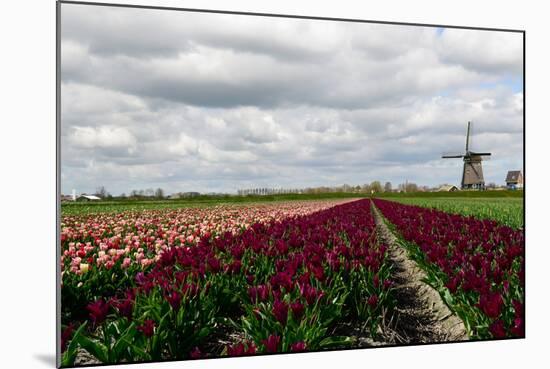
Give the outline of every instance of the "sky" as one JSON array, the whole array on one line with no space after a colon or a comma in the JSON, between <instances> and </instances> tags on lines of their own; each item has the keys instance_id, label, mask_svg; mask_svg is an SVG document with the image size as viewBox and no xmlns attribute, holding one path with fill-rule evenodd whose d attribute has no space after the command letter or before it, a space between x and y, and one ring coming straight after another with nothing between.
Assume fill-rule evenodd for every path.
<instances>
[{"instance_id":1,"label":"sky","mask_svg":"<svg viewBox=\"0 0 550 369\"><path fill-rule=\"evenodd\" d=\"M296 188L391 181L394 187L406 181L431 186L446 183L460 185L462 160L441 158L442 154L464 152L467 121L474 122L470 150L493 153L491 159L483 163L485 183L503 184L508 170L523 169L523 37L521 33L283 18L62 4L61 25L61 192L91 193L101 185L114 195L149 188L163 188L166 193L193 191L236 193L238 189L259 187Z\"/></svg>"}]
</instances>

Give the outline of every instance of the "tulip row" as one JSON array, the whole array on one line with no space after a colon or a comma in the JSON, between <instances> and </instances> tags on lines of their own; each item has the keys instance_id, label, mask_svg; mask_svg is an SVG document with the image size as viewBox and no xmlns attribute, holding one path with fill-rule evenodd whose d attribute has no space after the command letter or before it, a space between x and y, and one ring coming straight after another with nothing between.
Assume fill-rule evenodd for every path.
<instances>
[{"instance_id":1,"label":"tulip row","mask_svg":"<svg viewBox=\"0 0 550 369\"><path fill-rule=\"evenodd\" d=\"M115 230L114 225L93 227L88 231L74 223L65 242L95 242L83 240L77 241L78 237L111 237L112 232L118 232L121 240L130 240L123 231L145 234L138 242L151 242L145 237L158 237L165 240L164 247L154 248L157 259L150 265L132 263L124 268L124 261L116 263L110 268L98 268L78 273L66 273L61 295L70 307L64 310L63 357L65 365L73 365L82 349L104 363L196 358L210 356L299 351L348 346L354 343L350 337L334 335L341 322L354 322L371 335L376 336L384 311L393 305L390 263L386 256L386 247L377 241L370 199L329 206L324 205L313 212L278 218L272 217L234 230L198 232L192 243L184 242L175 234L190 228L171 217L174 213L157 213L150 219L151 225L141 220ZM105 288L82 294L77 292L91 290L88 284L92 282ZM89 301L78 301L85 308L77 309L75 301L86 295ZM128 217L120 216L119 221L127 221Z\"/></svg>"},{"instance_id":2,"label":"tulip row","mask_svg":"<svg viewBox=\"0 0 550 369\"><path fill-rule=\"evenodd\" d=\"M452 213L467 216L472 216L479 219L493 219L504 225L517 229L523 228L524 224L523 213L523 199L518 197L482 198L444 198L422 197L404 197L402 198L395 198L395 201L405 204L434 208L448 213Z\"/></svg>"},{"instance_id":3,"label":"tulip row","mask_svg":"<svg viewBox=\"0 0 550 369\"><path fill-rule=\"evenodd\" d=\"M311 214L350 200L333 200L331 201L301 201L241 206L225 206L119 212L72 215L63 215L61 227L61 263L63 292L62 297L63 312L65 320L82 319L86 313L84 308L87 301L103 296L115 294L127 285L136 273L147 270L155 264L164 250L175 247L188 247L196 245L201 237L214 238L227 234L237 234L248 228L251 224L262 223Z\"/></svg>"},{"instance_id":4,"label":"tulip row","mask_svg":"<svg viewBox=\"0 0 550 369\"><path fill-rule=\"evenodd\" d=\"M80 274L87 272L90 267L111 269L118 260L123 260L123 267L127 268L134 262L143 266L148 266L157 260L159 251L168 247L195 244L201 236L219 235L226 232L239 233L251 224L283 219L290 217L310 214L350 200L337 200L335 201L301 201L272 204L258 204L250 206L223 206L196 208L185 208L170 210L129 211L116 213L101 213L81 215L64 215L61 223L62 263L61 267L64 273Z\"/></svg>"},{"instance_id":5,"label":"tulip row","mask_svg":"<svg viewBox=\"0 0 550 369\"><path fill-rule=\"evenodd\" d=\"M426 208L377 199L373 202L402 238L403 243L417 262L428 274L428 282L439 291L444 300L462 319L471 337L483 339L490 338L524 337L524 231L504 226L494 221L477 219Z\"/></svg>"}]
</instances>

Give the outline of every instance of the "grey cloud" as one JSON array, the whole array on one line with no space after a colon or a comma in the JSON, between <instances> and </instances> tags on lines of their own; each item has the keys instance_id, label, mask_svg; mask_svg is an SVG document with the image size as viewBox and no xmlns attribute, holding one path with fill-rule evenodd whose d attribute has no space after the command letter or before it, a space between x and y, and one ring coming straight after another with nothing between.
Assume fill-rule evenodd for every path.
<instances>
[{"instance_id":1,"label":"grey cloud","mask_svg":"<svg viewBox=\"0 0 550 369\"><path fill-rule=\"evenodd\" d=\"M474 120L473 147L493 152L494 158L486 164L486 180L502 182L503 172L522 164L523 96L499 83L511 75L519 79L516 47L500 56L493 48L508 40L484 36L477 40L478 33L437 35L432 28L423 28L268 18L234 17L184 13L96 10L83 12L79 6L64 4L62 51L62 191L89 191L102 184L115 194L141 188L162 187L169 192L189 190L207 191L234 191L239 188L265 186L296 187L367 183L375 179L397 183L407 180L427 184L459 181L460 161L440 160L442 152L463 150L466 121ZM473 58L477 50L482 58Z\"/></svg>"},{"instance_id":2,"label":"grey cloud","mask_svg":"<svg viewBox=\"0 0 550 369\"><path fill-rule=\"evenodd\" d=\"M480 31L460 29L446 29L440 37L441 41L437 45L438 52L443 62L462 65L467 68L489 74L512 75L516 75L521 73L523 68L523 35L518 33L491 31Z\"/></svg>"},{"instance_id":3,"label":"grey cloud","mask_svg":"<svg viewBox=\"0 0 550 369\"><path fill-rule=\"evenodd\" d=\"M94 167L87 168L89 175L120 166L119 176L125 175L129 180L149 183L158 176L150 177L148 169L127 169L153 167L153 172L163 173L168 186L198 179L205 180L216 178L224 184L270 181L273 186L290 178L306 183L312 182L304 174L313 175L319 180L338 174L342 179L347 175L356 178L355 182L363 182L374 168L413 166L419 163L433 161L450 148L459 152L464 146L465 122L438 120L449 113L449 107L462 106L459 98L447 98L447 102L442 104L429 100L401 108L397 113L391 109L345 111L323 108L304 107L270 110L258 108L203 109L175 104L154 111L142 108L148 104L144 100L134 104L135 110L122 114L133 118L126 121L117 119L118 107L112 106L113 113L102 104L97 105L95 113L92 106L86 108L86 115L93 121L97 117L110 117L134 137L149 137L138 141L134 151L122 150L116 151L111 146L124 148L124 137L118 137L121 144L98 141L96 135L87 145L76 145L70 139L71 126L65 126L63 147L71 149L64 166L69 169L76 165L69 159L75 157L95 158ZM510 142L521 141L521 133L511 138L503 131L493 134L490 126L479 124L472 145L488 151L493 150L495 157L521 155L521 147L512 146ZM478 115L486 114L490 107L483 104L473 104L472 111L479 110ZM82 85L81 97L93 99L94 91ZM312 117L323 117L326 121L323 129L312 123ZM521 126L521 115L510 108L510 119L514 118L517 125ZM101 182L109 179L116 171L104 177L98 174L92 182ZM496 94L497 105L503 104L499 99L515 99L509 96ZM442 168L441 173L453 171L458 164ZM69 106L65 114L77 114ZM94 132L100 132L103 126L99 124ZM412 117L412 124L407 124L406 117ZM425 120L419 120L417 116L424 116ZM254 139L254 134L264 140ZM399 135L395 131L395 127L399 127ZM82 160L76 166L83 167ZM101 122L112 124L109 120Z\"/></svg>"},{"instance_id":4,"label":"grey cloud","mask_svg":"<svg viewBox=\"0 0 550 369\"><path fill-rule=\"evenodd\" d=\"M304 60L323 57L328 59L339 40L333 36L342 32L342 27L328 22L314 22L306 20L297 20L286 22L276 18L220 14L208 14L127 9L88 8L86 12L79 6L63 5L63 34L66 39L84 42L93 54L105 56L127 55L145 58L168 57L184 53L194 53L198 44L229 50L237 50L253 54L261 54L281 60ZM320 38L322 42L310 42L312 38ZM124 22L126 18L131 18L131 22Z\"/></svg>"},{"instance_id":5,"label":"grey cloud","mask_svg":"<svg viewBox=\"0 0 550 369\"><path fill-rule=\"evenodd\" d=\"M100 85L151 98L158 98L200 106L219 107L252 106L271 107L303 104L354 109L391 102L398 104L410 94L428 95L445 87L460 86L485 79L477 72L451 62L441 63L437 52L439 39L431 28L281 19L212 14L152 12L118 9L95 9L84 13L74 6L68 6L62 46L64 80ZM117 53L98 52L99 45ZM171 53L158 50L171 47ZM285 57L294 53L302 56Z\"/></svg>"}]
</instances>

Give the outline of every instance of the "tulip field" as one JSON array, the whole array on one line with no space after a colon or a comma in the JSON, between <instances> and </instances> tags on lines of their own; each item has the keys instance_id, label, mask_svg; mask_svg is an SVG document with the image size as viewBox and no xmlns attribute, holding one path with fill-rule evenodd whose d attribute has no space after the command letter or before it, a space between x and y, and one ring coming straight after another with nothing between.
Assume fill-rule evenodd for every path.
<instances>
[{"instance_id":1,"label":"tulip field","mask_svg":"<svg viewBox=\"0 0 550 369\"><path fill-rule=\"evenodd\" d=\"M103 363L136 362L305 351L365 346L343 327L353 325L374 341L384 341L380 334L398 303L388 247L378 236L373 206L377 207L410 255L428 275L427 283L437 290L451 310L463 320L471 339L524 337L524 238L522 229L512 228L493 220L485 220L379 199L328 199L312 201L292 201L199 207L130 209L97 212L72 210L61 215L61 345L63 366Z\"/></svg>"},{"instance_id":2,"label":"tulip field","mask_svg":"<svg viewBox=\"0 0 550 369\"><path fill-rule=\"evenodd\" d=\"M524 337L524 232L501 224L493 220L481 220L421 207L406 205L384 200L374 200L375 204L402 237L412 257L428 274L428 283L441 293L446 303L464 322L469 334L472 338Z\"/></svg>"},{"instance_id":3,"label":"tulip field","mask_svg":"<svg viewBox=\"0 0 550 369\"><path fill-rule=\"evenodd\" d=\"M510 198L428 198L419 198L412 197L406 198L395 199L399 202L406 204L433 208L450 213L459 214L467 216L473 216L480 219L491 219L513 228L523 228L523 198L514 197Z\"/></svg>"}]
</instances>

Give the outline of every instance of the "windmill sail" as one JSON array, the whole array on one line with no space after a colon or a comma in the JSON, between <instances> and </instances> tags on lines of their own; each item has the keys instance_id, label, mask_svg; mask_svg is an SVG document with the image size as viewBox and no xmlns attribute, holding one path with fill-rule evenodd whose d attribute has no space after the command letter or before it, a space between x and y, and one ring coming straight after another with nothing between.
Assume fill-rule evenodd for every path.
<instances>
[{"instance_id":1,"label":"windmill sail","mask_svg":"<svg viewBox=\"0 0 550 369\"><path fill-rule=\"evenodd\" d=\"M469 143L470 131L470 127L471 123L472 122L468 121L467 131L466 142L466 148L465 150L467 154L469 151Z\"/></svg>"}]
</instances>

